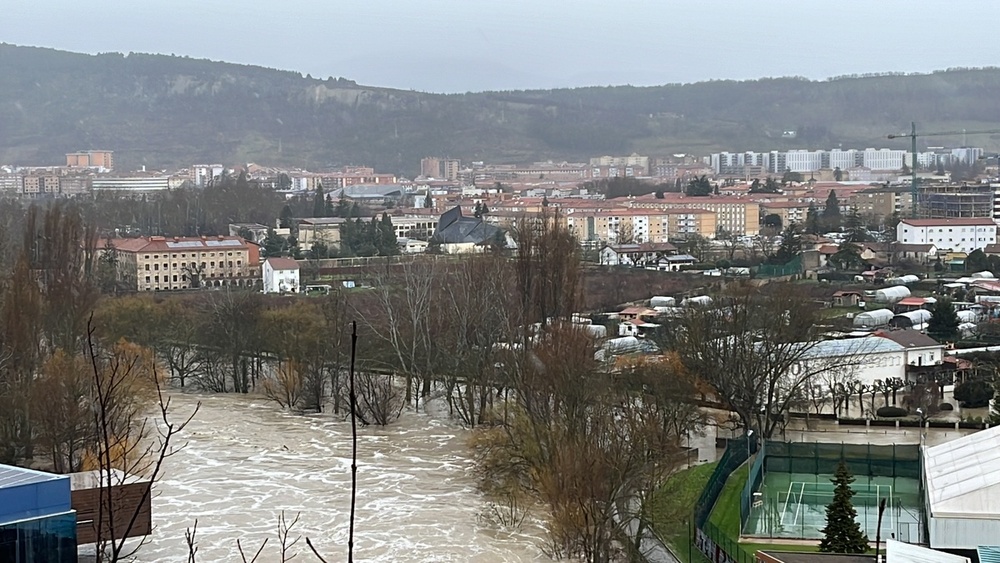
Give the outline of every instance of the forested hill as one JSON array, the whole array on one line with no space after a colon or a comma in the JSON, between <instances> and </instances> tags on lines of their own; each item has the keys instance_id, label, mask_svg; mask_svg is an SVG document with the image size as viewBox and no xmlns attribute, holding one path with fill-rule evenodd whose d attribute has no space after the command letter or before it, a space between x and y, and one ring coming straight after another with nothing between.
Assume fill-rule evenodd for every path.
<instances>
[{"instance_id":1,"label":"forested hill","mask_svg":"<svg viewBox=\"0 0 1000 563\"><path fill-rule=\"evenodd\" d=\"M270 163L314 167L369 163L384 171L415 175L421 157L431 155L500 162L560 159L580 160L593 155L638 152L655 156L679 152L707 153L717 150L732 150L884 146L906 148L905 140L885 141L885 134L907 129L912 120L924 131L1000 129L1000 69L942 71L927 75L894 75L840 78L824 81L785 78L644 87L629 86L441 95L362 86L346 79L318 79L286 71L162 55L120 54L85 55L47 49L0 44L0 163L27 164L61 163L65 152L89 148L114 149L119 168L182 166L202 161ZM969 137L968 143L1000 150L1000 134ZM962 137L928 137L930 145L958 145ZM796 130L797 139L782 139L785 130Z\"/></svg>"}]
</instances>

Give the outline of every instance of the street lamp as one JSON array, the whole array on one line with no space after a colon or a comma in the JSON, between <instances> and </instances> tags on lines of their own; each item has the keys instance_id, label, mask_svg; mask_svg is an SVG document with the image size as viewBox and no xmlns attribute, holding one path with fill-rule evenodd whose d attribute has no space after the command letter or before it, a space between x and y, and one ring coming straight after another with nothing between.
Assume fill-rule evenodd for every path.
<instances>
[{"instance_id":1,"label":"street lamp","mask_svg":"<svg viewBox=\"0 0 1000 563\"><path fill-rule=\"evenodd\" d=\"M923 446L925 441L924 425L924 412L922 408L917 408L916 411L919 416L920 426L920 445Z\"/></svg>"}]
</instances>

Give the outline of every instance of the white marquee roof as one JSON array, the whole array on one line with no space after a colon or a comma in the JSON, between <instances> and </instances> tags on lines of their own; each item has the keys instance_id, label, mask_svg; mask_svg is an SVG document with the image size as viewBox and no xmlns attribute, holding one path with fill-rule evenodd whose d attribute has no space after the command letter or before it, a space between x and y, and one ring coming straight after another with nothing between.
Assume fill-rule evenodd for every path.
<instances>
[{"instance_id":1,"label":"white marquee roof","mask_svg":"<svg viewBox=\"0 0 1000 563\"><path fill-rule=\"evenodd\" d=\"M886 540L886 559L887 563L969 563L970 559L966 557L947 553L890 539Z\"/></svg>"},{"instance_id":2,"label":"white marquee roof","mask_svg":"<svg viewBox=\"0 0 1000 563\"><path fill-rule=\"evenodd\" d=\"M924 448L923 453L924 468L929 505L928 509L932 517L943 518L1000 519L1000 427L994 427L936 446Z\"/></svg>"}]
</instances>

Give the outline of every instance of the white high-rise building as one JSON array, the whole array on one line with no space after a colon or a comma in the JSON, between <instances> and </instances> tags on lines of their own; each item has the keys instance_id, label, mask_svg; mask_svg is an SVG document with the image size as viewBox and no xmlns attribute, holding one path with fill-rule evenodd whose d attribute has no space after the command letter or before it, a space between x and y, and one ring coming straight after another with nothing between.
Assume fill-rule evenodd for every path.
<instances>
[{"instance_id":1,"label":"white high-rise building","mask_svg":"<svg viewBox=\"0 0 1000 563\"><path fill-rule=\"evenodd\" d=\"M906 150L868 148L864 150L863 163L864 167L874 170L897 170L903 167L904 158L907 152Z\"/></svg>"},{"instance_id":2,"label":"white high-rise building","mask_svg":"<svg viewBox=\"0 0 1000 563\"><path fill-rule=\"evenodd\" d=\"M820 169L822 166L823 155L824 151L792 150L786 153L785 160L786 169L793 172L812 172Z\"/></svg>"}]
</instances>

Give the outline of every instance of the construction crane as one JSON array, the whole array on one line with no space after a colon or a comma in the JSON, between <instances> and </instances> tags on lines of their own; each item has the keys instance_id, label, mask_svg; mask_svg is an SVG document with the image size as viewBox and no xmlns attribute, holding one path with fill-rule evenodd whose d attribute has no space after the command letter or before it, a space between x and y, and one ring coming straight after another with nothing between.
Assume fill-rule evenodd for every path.
<instances>
[{"instance_id":1,"label":"construction crane","mask_svg":"<svg viewBox=\"0 0 1000 563\"><path fill-rule=\"evenodd\" d=\"M1000 130L974 131L968 131L964 130L960 131L934 132L917 134L916 129L915 122L911 122L911 133L893 134L886 135L888 139L907 138L911 138L911 214L913 218L917 218L918 198L917 155L917 138L931 136L948 136L963 135L963 138L968 135L1000 134Z\"/></svg>"}]
</instances>

